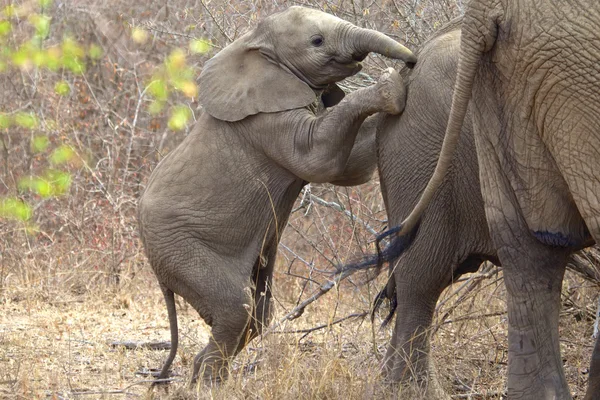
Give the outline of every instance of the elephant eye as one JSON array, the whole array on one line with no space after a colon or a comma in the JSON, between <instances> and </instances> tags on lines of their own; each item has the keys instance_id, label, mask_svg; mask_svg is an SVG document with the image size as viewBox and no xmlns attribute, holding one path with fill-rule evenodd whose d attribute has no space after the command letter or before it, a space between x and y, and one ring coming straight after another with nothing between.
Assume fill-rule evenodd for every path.
<instances>
[{"instance_id":1,"label":"elephant eye","mask_svg":"<svg viewBox=\"0 0 600 400\"><path fill-rule=\"evenodd\" d=\"M316 47L320 47L323 43L324 42L324 38L320 35L316 35L311 38L311 44Z\"/></svg>"}]
</instances>

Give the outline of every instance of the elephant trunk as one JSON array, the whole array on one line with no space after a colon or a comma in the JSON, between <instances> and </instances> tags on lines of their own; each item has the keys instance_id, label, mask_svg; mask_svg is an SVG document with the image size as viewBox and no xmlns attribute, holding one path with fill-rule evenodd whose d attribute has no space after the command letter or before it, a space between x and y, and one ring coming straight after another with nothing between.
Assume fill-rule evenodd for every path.
<instances>
[{"instance_id":1,"label":"elephant trunk","mask_svg":"<svg viewBox=\"0 0 600 400\"><path fill-rule=\"evenodd\" d=\"M356 27L355 26L352 33L355 35L355 40L352 41L355 54L364 55L370 52L374 52L394 59L399 59L405 62L408 67L412 68L417 63L417 57L407 48L393 39L380 32L374 30Z\"/></svg>"}]
</instances>

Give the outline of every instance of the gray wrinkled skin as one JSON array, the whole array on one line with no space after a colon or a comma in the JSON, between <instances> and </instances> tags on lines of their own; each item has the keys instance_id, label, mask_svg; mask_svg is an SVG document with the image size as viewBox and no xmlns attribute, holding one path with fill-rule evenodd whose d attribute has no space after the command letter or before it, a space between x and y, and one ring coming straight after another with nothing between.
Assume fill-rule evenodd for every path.
<instances>
[{"instance_id":1,"label":"gray wrinkled skin","mask_svg":"<svg viewBox=\"0 0 600 400\"><path fill-rule=\"evenodd\" d=\"M460 59L451 113L437 168L420 201L405 222L403 233L411 228L420 217L447 173L454 173L451 164L468 104L472 107L473 129L480 170L481 191L491 238L503 266L508 295L509 349L508 376L508 398L513 399L570 399L571 395L565 378L560 351L558 324L561 286L567 258L573 251L600 241L600 92L600 8L597 0L472 0L466 8L462 30ZM591 364L586 400L600 399L600 345L597 342Z\"/></svg>"},{"instance_id":2,"label":"gray wrinkled skin","mask_svg":"<svg viewBox=\"0 0 600 400\"><path fill-rule=\"evenodd\" d=\"M205 108L193 129L181 144L161 161L154 171L139 202L138 217L141 236L148 258L163 291L169 315L172 349L159 377L164 378L176 354L178 337L174 293L184 298L213 329L207 346L195 357L192 380L218 381L226 376L230 359L261 331L269 321L272 277L278 243L296 197L307 182L332 182L349 185L367 182L376 168L374 134L372 129L358 132L364 119L377 112L400 113L404 107L405 96L404 85L397 71L387 70L376 85L356 91L346 97L334 83L360 70L360 61L372 50L412 63L417 60L409 50L382 34L355 26L328 14L300 7L292 8L269 17L206 63L200 77L200 101Z\"/></svg>"},{"instance_id":3,"label":"gray wrinkled skin","mask_svg":"<svg viewBox=\"0 0 600 400\"><path fill-rule=\"evenodd\" d=\"M483 261L490 260L497 263L495 251L488 233L483 204L479 188L478 167L470 115L468 115L451 167L453 172L447 175L424 215L415 241L402 257L390 263L392 274L387 290L389 296L396 296L398 306L394 329L384 362L384 370L388 380L402 384L402 398L408 398L407 389L413 398L437 399L448 398L437 381L429 355L429 330L437 301L442 291L463 273L476 271ZM419 63L406 79L410 91L404 112L399 116L384 116L377 127L378 166L383 195L390 227L400 224L414 206L433 171L443 140L451 104L460 47L460 18L444 26L418 50Z\"/></svg>"}]
</instances>

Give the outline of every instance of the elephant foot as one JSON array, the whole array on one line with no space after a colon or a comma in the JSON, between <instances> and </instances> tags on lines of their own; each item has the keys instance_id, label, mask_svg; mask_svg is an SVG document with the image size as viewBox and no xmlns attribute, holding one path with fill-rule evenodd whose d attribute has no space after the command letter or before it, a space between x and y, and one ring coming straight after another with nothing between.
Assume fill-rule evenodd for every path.
<instances>
[{"instance_id":1,"label":"elephant foot","mask_svg":"<svg viewBox=\"0 0 600 400\"><path fill-rule=\"evenodd\" d=\"M451 400L451 398L443 389L436 377L429 376L427 380L415 381L414 380L400 383L397 390L397 394L396 398L410 400L414 399L423 400Z\"/></svg>"},{"instance_id":2,"label":"elephant foot","mask_svg":"<svg viewBox=\"0 0 600 400\"><path fill-rule=\"evenodd\" d=\"M386 380L391 384L395 385L396 398L401 399L438 400L451 400L451 397L446 393L438 379L438 375L434 364L429 360L427 370L420 373L410 369L404 363L400 363L386 373ZM405 372L400 373L401 370Z\"/></svg>"},{"instance_id":3,"label":"elephant foot","mask_svg":"<svg viewBox=\"0 0 600 400\"><path fill-rule=\"evenodd\" d=\"M389 114L395 115L399 114L404 110L406 102L406 90L402 79L397 71L392 68L388 68L381 76L374 88L378 91L383 102L381 110Z\"/></svg>"},{"instance_id":4,"label":"elephant foot","mask_svg":"<svg viewBox=\"0 0 600 400\"><path fill-rule=\"evenodd\" d=\"M206 347L203 351L196 355L194 359L192 376L190 382L190 386L194 387L198 384L198 380L202 379L203 383L208 386L215 386L226 380L229 375L229 364L228 359L218 354L208 354Z\"/></svg>"}]
</instances>

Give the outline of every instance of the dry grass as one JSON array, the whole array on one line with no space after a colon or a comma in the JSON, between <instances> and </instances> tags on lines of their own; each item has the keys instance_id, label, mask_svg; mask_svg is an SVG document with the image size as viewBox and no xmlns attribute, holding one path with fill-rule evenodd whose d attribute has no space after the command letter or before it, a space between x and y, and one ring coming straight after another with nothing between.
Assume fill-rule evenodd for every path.
<instances>
[{"instance_id":1,"label":"dry grass","mask_svg":"<svg viewBox=\"0 0 600 400\"><path fill-rule=\"evenodd\" d=\"M394 398L393 390L381 382L379 363L390 335L390 328L381 330L364 318L354 318L307 333L295 331L326 325L351 314L368 310L374 286L343 283L339 291L332 291L311 306L301 318L284 324L264 338L253 341L235 361L230 379L219 387L188 389L187 384L193 357L208 339L209 331L193 309L179 301L181 347L174 365L175 383L151 390L146 372L161 367L167 350L128 349L110 344L116 341L152 342L167 340L169 336L165 308L154 278L147 267L119 287L100 287L79 295L59 288L52 299L42 297L33 289L9 284L0 307L0 398L40 398L62 399L81 398L141 398L290 399L294 398L345 399ZM481 280L470 294L457 303L459 282L445 292L444 303L437 315L432 351L444 388L457 398L490 399L499 398L504 389L507 354L504 290L498 275ZM563 311L561 322L562 347L567 376L575 395L581 397L585 389L587 369L593 343L591 335L593 321L587 306L597 290L571 274L566 281L564 289L573 303ZM285 274L286 265L282 261L276 277L276 319L292 308L301 289L298 279Z\"/></svg>"},{"instance_id":2,"label":"dry grass","mask_svg":"<svg viewBox=\"0 0 600 400\"><path fill-rule=\"evenodd\" d=\"M195 312L182 301L178 301L181 344L174 366L178 381L151 391L146 372L161 366L167 351L112 347L114 341L152 342L169 339L165 305L142 252L136 232L135 203L154 164L186 134L170 132L166 127L167 113L151 116L147 111L148 99L141 94L148 75L175 46L186 47L189 37L209 37L217 47L212 53L189 60L198 69L207 58L261 16L296 2L174 0L138 3L115 0L101 3L84 0L75 2L54 2L51 43L59 41L66 31L83 43L100 43L106 55L97 63L90 63L84 76L15 70L0 75L0 110L34 112L41 122L37 132L48 136L53 147L65 142L89 158L88 166L72 169L73 184L68 197L45 200L17 189L18 178L38 174L48 163L30 151L31 132L21 129L1 130L0 195L17 195L33 204L38 233L28 236L21 224L0 220L0 397L11 399L213 398L218 399L345 399L395 398L398 394L380 381L379 366L392 328L381 329L364 318L339 319L368 311L373 297L384 283L380 279L364 285L365 277L354 275L307 308L300 318L284 323L262 339L253 341L235 361L230 379L219 387L186 388L193 358L207 340L209 331ZM376 180L353 191L315 184L311 191L317 198L293 212L280 249L275 286L276 321L317 290L334 266L371 249L372 232L385 226L385 214ZM443 294L434 326L432 351L443 386L456 398L497 399L504 390L507 348L504 290L499 274L491 273L486 278L459 282ZM382 31L414 47L441 24L459 12L461 1L441 0L350 2L341 0L324 2L308 1L304 4L329 10L350 21ZM586 383L597 286L571 273L565 281L561 333L565 367L573 393L581 399ZM141 46L130 39L130 26L147 26L151 39ZM65 98L54 96L54 84L58 78L67 80L73 93ZM352 220L345 213L317 203L318 199L339 203L358 220ZM374 57L365 72L375 75L388 61ZM16 44L28 31L24 22L12 34ZM364 75L347 86L365 85ZM175 97L173 103L187 100Z\"/></svg>"}]
</instances>

